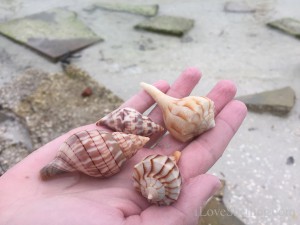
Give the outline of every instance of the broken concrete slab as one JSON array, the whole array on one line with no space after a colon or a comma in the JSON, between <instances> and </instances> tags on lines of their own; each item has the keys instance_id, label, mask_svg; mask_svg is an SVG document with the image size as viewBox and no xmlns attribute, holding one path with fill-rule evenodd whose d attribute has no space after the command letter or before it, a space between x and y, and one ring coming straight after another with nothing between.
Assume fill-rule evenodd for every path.
<instances>
[{"instance_id":1,"label":"broken concrete slab","mask_svg":"<svg viewBox=\"0 0 300 225\"><path fill-rule=\"evenodd\" d=\"M240 219L236 217L233 213L228 210L223 201L224 191L226 182L223 180L221 180L221 186L217 193L210 199L204 208L201 213L201 218L200 216L198 225L245 225Z\"/></svg>"},{"instance_id":2,"label":"broken concrete slab","mask_svg":"<svg viewBox=\"0 0 300 225\"><path fill-rule=\"evenodd\" d=\"M22 18L13 20L0 24L0 33L9 38L15 41L25 45L37 51L55 61L57 61L66 54L70 54L95 43L102 40L102 38L97 36L94 32L79 20L76 13L62 8L55 9L35 14Z\"/></svg>"},{"instance_id":3,"label":"broken concrete slab","mask_svg":"<svg viewBox=\"0 0 300 225\"><path fill-rule=\"evenodd\" d=\"M236 13L252 13L256 12L256 9L250 6L245 2L226 2L224 6L224 10L225 12Z\"/></svg>"},{"instance_id":4,"label":"broken concrete slab","mask_svg":"<svg viewBox=\"0 0 300 225\"><path fill-rule=\"evenodd\" d=\"M95 8L100 8L113 11L121 12L125 12L139 15L148 16L150 17L153 16L157 15L159 7L160 6L156 4L152 5L140 5L136 4L116 3L102 3L98 2L100 3L95 3L92 8L87 10L91 10Z\"/></svg>"},{"instance_id":5,"label":"broken concrete slab","mask_svg":"<svg viewBox=\"0 0 300 225\"><path fill-rule=\"evenodd\" d=\"M298 38L300 38L300 21L292 18L283 18L281 19L269 22L267 25L272 28L278 29L289 34Z\"/></svg>"},{"instance_id":6,"label":"broken concrete slab","mask_svg":"<svg viewBox=\"0 0 300 225\"><path fill-rule=\"evenodd\" d=\"M181 36L187 32L192 28L194 24L194 20L180 17L161 15L163 16L160 16L154 17L140 23L135 26L136 29L141 29L153 32L178 36Z\"/></svg>"},{"instance_id":7,"label":"broken concrete slab","mask_svg":"<svg viewBox=\"0 0 300 225\"><path fill-rule=\"evenodd\" d=\"M247 105L248 109L253 111L260 112L269 112L276 115L284 115L290 112L293 107L295 103L295 94L294 90L290 87L285 87L283 88L277 89L269 91L267 91L255 94L237 97L237 99L243 102Z\"/></svg>"}]
</instances>

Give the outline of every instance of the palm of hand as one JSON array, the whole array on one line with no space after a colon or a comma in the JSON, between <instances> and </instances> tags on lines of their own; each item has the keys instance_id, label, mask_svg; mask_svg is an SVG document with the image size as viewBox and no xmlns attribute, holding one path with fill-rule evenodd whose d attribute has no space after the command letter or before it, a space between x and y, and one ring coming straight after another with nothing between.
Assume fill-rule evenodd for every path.
<instances>
[{"instance_id":1,"label":"palm of hand","mask_svg":"<svg viewBox=\"0 0 300 225\"><path fill-rule=\"evenodd\" d=\"M216 127L190 143L184 144L178 142L168 135L163 138L154 149L142 149L124 165L120 173L107 179L100 179L88 177L79 173L62 175L46 182L41 181L38 173L41 168L53 159L59 145L71 134L79 130L100 128L93 125L89 125L75 129L47 144L32 154L9 171L0 178L0 224L110 224L196 224L201 208L218 187L219 183L218 179L210 175L203 175L216 161L222 154L230 140L246 115L246 109L242 103L232 100L235 94L235 86L230 82L221 80L208 95L216 104ZM151 154L161 154L168 155L176 150L182 150L182 156L179 165L183 179L183 187L180 197L176 203L167 207L160 207L148 204L146 200L138 193L133 188L131 175L133 166L145 156ZM170 89L165 82L160 81L156 84L161 90L175 97L187 96L201 77L195 70L191 69L183 73L177 80ZM153 104L152 100L145 92L140 92L125 103L122 107L133 107L142 113ZM154 109L149 116L156 122L162 124L162 117L159 109ZM158 136L150 137L153 144L158 140ZM180 86L181 93L177 93Z\"/></svg>"}]
</instances>

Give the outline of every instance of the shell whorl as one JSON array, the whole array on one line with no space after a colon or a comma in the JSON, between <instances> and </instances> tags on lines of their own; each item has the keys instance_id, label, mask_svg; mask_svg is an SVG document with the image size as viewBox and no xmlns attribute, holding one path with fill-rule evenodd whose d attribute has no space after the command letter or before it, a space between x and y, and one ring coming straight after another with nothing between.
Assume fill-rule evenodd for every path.
<instances>
[{"instance_id":1,"label":"shell whorl","mask_svg":"<svg viewBox=\"0 0 300 225\"><path fill-rule=\"evenodd\" d=\"M79 171L90 176L97 177L108 177L119 172L121 167L125 161L133 156L138 150L144 146L149 139L148 137L139 136L131 134L127 134L119 132L110 133L96 129L97 130L81 131L72 135L61 145L57 154L53 161L40 170L40 174L42 179L46 180L47 179L58 174L68 172Z\"/></svg>"},{"instance_id":2,"label":"shell whorl","mask_svg":"<svg viewBox=\"0 0 300 225\"><path fill-rule=\"evenodd\" d=\"M173 156L170 157L161 155L150 155L145 158L139 163L134 167L134 171L133 175L134 181L134 186L138 192L139 192L151 203L159 205L169 205L178 199L180 193L181 187L182 182L180 173Z\"/></svg>"},{"instance_id":3,"label":"shell whorl","mask_svg":"<svg viewBox=\"0 0 300 225\"><path fill-rule=\"evenodd\" d=\"M150 136L154 133L160 132L164 130L164 128L159 125L155 123L148 117L131 108L120 108L122 109L117 109L114 111L110 113L98 121L96 123L97 126L104 125L112 129L112 130L127 133L139 135L144 136Z\"/></svg>"},{"instance_id":4,"label":"shell whorl","mask_svg":"<svg viewBox=\"0 0 300 225\"><path fill-rule=\"evenodd\" d=\"M165 94L153 86L145 83L141 83L142 88L155 100L161 109L163 113L164 122L166 127L172 136L179 140L183 142L187 142L209 129L215 126L214 115L214 102L207 97L193 96L189 96L181 99L177 99L169 96Z\"/></svg>"}]
</instances>

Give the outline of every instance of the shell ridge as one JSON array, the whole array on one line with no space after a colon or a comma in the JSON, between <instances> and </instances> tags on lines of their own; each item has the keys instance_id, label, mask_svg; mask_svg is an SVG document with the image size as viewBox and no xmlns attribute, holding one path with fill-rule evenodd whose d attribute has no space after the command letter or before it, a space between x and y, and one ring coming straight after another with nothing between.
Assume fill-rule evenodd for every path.
<instances>
[{"instance_id":1,"label":"shell ridge","mask_svg":"<svg viewBox=\"0 0 300 225\"><path fill-rule=\"evenodd\" d=\"M155 186L157 189L163 188L164 187L163 184L159 181L157 179L155 179L155 183L152 186ZM158 183L158 185L156 185ZM159 182L159 183L158 182ZM159 185L159 186L158 186Z\"/></svg>"},{"instance_id":2,"label":"shell ridge","mask_svg":"<svg viewBox=\"0 0 300 225\"><path fill-rule=\"evenodd\" d=\"M157 156L150 155L148 156L144 159L148 159L150 163L150 171L146 170L144 162L142 165L143 165L144 173L144 178L147 177L151 177L148 175L150 175L152 171L154 166L153 167L154 163L153 165L153 159L157 158L155 157Z\"/></svg>"},{"instance_id":3,"label":"shell ridge","mask_svg":"<svg viewBox=\"0 0 300 225\"><path fill-rule=\"evenodd\" d=\"M77 155L76 153L69 143L66 142L66 143L69 147L73 153L73 154L77 159L85 170L87 170L87 169L83 163ZM78 135L77 134L73 134L77 139L78 140L80 141L81 144L81 141ZM84 148L85 150L85 146L83 146Z\"/></svg>"},{"instance_id":4,"label":"shell ridge","mask_svg":"<svg viewBox=\"0 0 300 225\"><path fill-rule=\"evenodd\" d=\"M159 176L161 173L165 168L165 164L163 164L161 168L157 173L153 174L154 179L155 178L159 177Z\"/></svg>"},{"instance_id":5,"label":"shell ridge","mask_svg":"<svg viewBox=\"0 0 300 225\"><path fill-rule=\"evenodd\" d=\"M134 180L138 183L140 183L140 175L136 170L135 173L136 173L138 177L133 176Z\"/></svg>"},{"instance_id":6,"label":"shell ridge","mask_svg":"<svg viewBox=\"0 0 300 225\"><path fill-rule=\"evenodd\" d=\"M143 179L146 180L146 173L145 172L147 171L143 162L142 165L144 174L143 175Z\"/></svg>"},{"instance_id":7,"label":"shell ridge","mask_svg":"<svg viewBox=\"0 0 300 225\"><path fill-rule=\"evenodd\" d=\"M122 140L123 138L123 142L126 143L127 143L129 142L128 141L132 142L131 138L125 139L125 138L122 134L121 136L120 136ZM125 156L126 158L126 154L124 154L124 152L122 148L120 148L120 149ZM123 147L126 148L127 147L130 145L127 144L126 147ZM131 147L130 148L131 150ZM126 149L126 151L127 151L127 150Z\"/></svg>"},{"instance_id":8,"label":"shell ridge","mask_svg":"<svg viewBox=\"0 0 300 225\"><path fill-rule=\"evenodd\" d=\"M153 158L151 159L150 160L150 170L148 172L147 176L149 176L152 172L154 168L154 164L153 160L155 158Z\"/></svg>"},{"instance_id":9,"label":"shell ridge","mask_svg":"<svg viewBox=\"0 0 300 225\"><path fill-rule=\"evenodd\" d=\"M178 187L167 187L166 190L169 190L178 189ZM175 180L171 181L174 182L174 181ZM171 193L173 192L168 192Z\"/></svg>"},{"instance_id":10,"label":"shell ridge","mask_svg":"<svg viewBox=\"0 0 300 225\"><path fill-rule=\"evenodd\" d=\"M173 201L176 201L177 199L178 198L175 199L169 196L170 195L165 195L165 197Z\"/></svg>"},{"instance_id":11,"label":"shell ridge","mask_svg":"<svg viewBox=\"0 0 300 225\"><path fill-rule=\"evenodd\" d=\"M177 184L176 180L180 178L175 178L170 181L164 182L164 184L168 184L168 186L169 184L168 189L176 189L177 188L176 185Z\"/></svg>"},{"instance_id":12,"label":"shell ridge","mask_svg":"<svg viewBox=\"0 0 300 225\"><path fill-rule=\"evenodd\" d=\"M74 168L74 164L72 160L65 152L61 152L59 156L58 154L58 159L62 160L62 161L68 165L69 165L70 168ZM69 159L70 160L65 160L65 158L61 156L61 153L63 153L65 157Z\"/></svg>"},{"instance_id":13,"label":"shell ridge","mask_svg":"<svg viewBox=\"0 0 300 225\"><path fill-rule=\"evenodd\" d=\"M98 168L95 163L93 159L87 150L86 151L90 159L94 166L98 171L101 175L102 177L103 173L100 171L102 170ZM94 140L91 136L89 132L87 132L88 135L94 144L96 148L100 155L101 155L100 152L100 151ZM101 136L99 132L98 132L100 136Z\"/></svg>"},{"instance_id":14,"label":"shell ridge","mask_svg":"<svg viewBox=\"0 0 300 225\"><path fill-rule=\"evenodd\" d=\"M174 163L171 169L170 168L167 174L161 177L158 178L162 179L166 179L164 178L168 177L175 167L177 167ZM163 182L166 183L168 182Z\"/></svg>"},{"instance_id":15,"label":"shell ridge","mask_svg":"<svg viewBox=\"0 0 300 225\"><path fill-rule=\"evenodd\" d=\"M75 135L78 139L85 151L87 156L89 157L90 161L99 172L100 173L102 174L98 167L95 164L93 160L85 146L79 136L75 134ZM85 165L85 164L82 160L78 158L76 153L73 151L76 156L80 162L83 166L85 170L85 172L86 170L89 175L91 172ZM86 134L90 137L90 140L91 138L93 142L94 144L94 142L89 132L86 130L85 129Z\"/></svg>"},{"instance_id":16,"label":"shell ridge","mask_svg":"<svg viewBox=\"0 0 300 225\"><path fill-rule=\"evenodd\" d=\"M119 165L116 162L114 158L111 153L110 149L106 142L104 138L101 134L99 130L97 130L103 142L110 153L110 154L115 162L115 163L118 167L120 169ZM99 153L102 159L102 160L108 169L108 171L111 173L109 174L114 174L111 169L108 165L103 156L101 153L100 149L99 152ZM98 150L98 147L97 148Z\"/></svg>"},{"instance_id":17,"label":"shell ridge","mask_svg":"<svg viewBox=\"0 0 300 225\"><path fill-rule=\"evenodd\" d=\"M183 104L183 108L184 107L192 111L195 111L194 106L193 107L192 103L186 102L188 103ZM195 103L195 101L192 102Z\"/></svg>"}]
</instances>

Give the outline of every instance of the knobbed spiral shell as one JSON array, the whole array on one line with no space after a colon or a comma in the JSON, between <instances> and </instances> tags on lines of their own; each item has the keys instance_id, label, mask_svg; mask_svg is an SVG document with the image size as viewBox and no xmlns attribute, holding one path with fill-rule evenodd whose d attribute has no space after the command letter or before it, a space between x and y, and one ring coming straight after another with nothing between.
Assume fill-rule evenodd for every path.
<instances>
[{"instance_id":1,"label":"knobbed spiral shell","mask_svg":"<svg viewBox=\"0 0 300 225\"><path fill-rule=\"evenodd\" d=\"M164 128L159 125L155 123L148 117L143 115L134 109L130 108L122 108L114 111L110 113L101 119L96 123L97 126L104 125L110 128L115 131L119 131L121 132L134 134L144 136L150 136L154 133L156 133L164 130Z\"/></svg>"},{"instance_id":2,"label":"knobbed spiral shell","mask_svg":"<svg viewBox=\"0 0 300 225\"><path fill-rule=\"evenodd\" d=\"M182 180L179 170L176 164L179 158L180 154L178 151L174 156L154 155L150 155L145 158L139 163L134 167L134 171L133 175L134 181L134 185L135 189L139 192L151 203L159 205L170 205L178 199L180 193Z\"/></svg>"},{"instance_id":3,"label":"knobbed spiral shell","mask_svg":"<svg viewBox=\"0 0 300 225\"><path fill-rule=\"evenodd\" d=\"M121 167L125 161L133 156L138 150L144 146L149 139L148 137L139 136L132 134L127 134L119 132L110 133L96 129L88 131L87 130L81 131L70 136L61 146L54 160L40 170L41 178L45 180L58 174L68 172L79 171L90 176L97 177L109 177L119 172Z\"/></svg>"},{"instance_id":4,"label":"knobbed spiral shell","mask_svg":"<svg viewBox=\"0 0 300 225\"><path fill-rule=\"evenodd\" d=\"M190 140L204 132L209 129L215 126L214 115L214 105L213 101L206 97L191 96L180 99L174 98L167 95L162 92L153 86L145 83L141 83L142 88L155 100L161 109L163 113L164 122L166 127L172 136L179 140L179 141L186 142Z\"/></svg>"}]
</instances>

